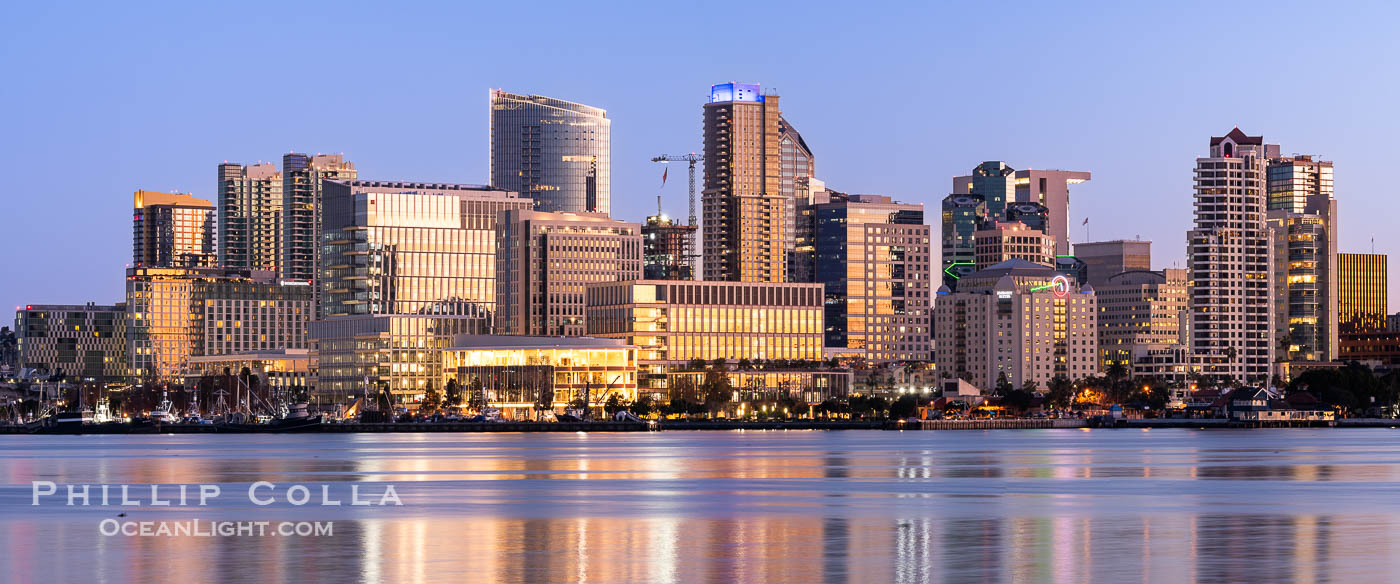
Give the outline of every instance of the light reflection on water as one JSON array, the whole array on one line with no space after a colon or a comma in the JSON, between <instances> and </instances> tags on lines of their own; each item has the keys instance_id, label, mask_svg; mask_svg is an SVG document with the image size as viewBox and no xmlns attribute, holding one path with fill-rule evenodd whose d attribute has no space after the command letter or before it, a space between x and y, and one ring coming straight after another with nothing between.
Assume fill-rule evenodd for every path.
<instances>
[{"instance_id":1,"label":"light reflection on water","mask_svg":"<svg viewBox=\"0 0 1400 584\"><path fill-rule=\"evenodd\" d=\"M1152 430L937 432L670 432L639 434L394 434L389 435L0 437L0 546L11 559L2 579L86 581L179 580L222 582L377 581L666 582L1155 582L1383 581L1395 573L1400 541L1400 435L1386 430ZM30 506L29 481L120 484L222 484L225 492L212 508L124 509ZM119 510L136 519L335 520L335 536L327 538L172 538L102 537L95 526ZM251 506L243 494L252 481L342 486L354 482L376 497L384 483L394 483L404 507Z\"/></svg>"}]
</instances>

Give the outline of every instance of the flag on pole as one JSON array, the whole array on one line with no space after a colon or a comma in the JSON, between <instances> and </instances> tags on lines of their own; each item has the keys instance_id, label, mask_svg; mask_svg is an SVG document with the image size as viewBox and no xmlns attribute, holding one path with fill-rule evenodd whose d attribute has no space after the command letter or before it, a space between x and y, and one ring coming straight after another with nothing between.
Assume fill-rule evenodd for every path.
<instances>
[{"instance_id":1,"label":"flag on pole","mask_svg":"<svg viewBox=\"0 0 1400 584\"><path fill-rule=\"evenodd\" d=\"M663 171L663 173L662 188L665 185L668 177L669 167L665 167Z\"/></svg>"},{"instance_id":2,"label":"flag on pole","mask_svg":"<svg viewBox=\"0 0 1400 584\"><path fill-rule=\"evenodd\" d=\"M1086 217L1083 222L1082 225L1087 226L1088 222L1089 224L1089 219Z\"/></svg>"}]
</instances>

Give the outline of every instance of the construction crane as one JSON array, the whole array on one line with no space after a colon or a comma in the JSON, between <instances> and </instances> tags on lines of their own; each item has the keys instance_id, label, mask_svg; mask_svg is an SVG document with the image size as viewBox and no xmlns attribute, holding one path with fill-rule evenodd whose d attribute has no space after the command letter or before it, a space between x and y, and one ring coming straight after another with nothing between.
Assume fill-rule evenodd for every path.
<instances>
[{"instance_id":1,"label":"construction crane","mask_svg":"<svg viewBox=\"0 0 1400 584\"><path fill-rule=\"evenodd\" d=\"M686 155L663 155L652 158L652 162L659 162L663 163L676 162L689 162L689 225L697 227L696 206L695 179L695 172L696 162L702 160L702 156L695 153L691 153Z\"/></svg>"}]
</instances>

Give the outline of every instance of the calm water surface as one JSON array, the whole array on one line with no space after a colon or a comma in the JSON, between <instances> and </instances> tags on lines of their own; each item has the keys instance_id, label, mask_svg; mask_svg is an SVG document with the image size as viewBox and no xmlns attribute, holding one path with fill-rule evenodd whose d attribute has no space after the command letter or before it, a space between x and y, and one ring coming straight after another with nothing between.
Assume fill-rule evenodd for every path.
<instances>
[{"instance_id":1,"label":"calm water surface","mask_svg":"<svg viewBox=\"0 0 1400 584\"><path fill-rule=\"evenodd\" d=\"M644 434L463 434L0 437L0 549L8 555L0 579L15 581L357 582L483 581L522 582L1362 582L1394 581L1400 568L1400 433L1386 429L1194 430L1155 429L916 432L668 432ZM207 507L65 507L61 496L32 507L30 480L101 484L220 484L224 493ZM97 525L121 512L130 520L229 520L334 521L334 535L318 537L103 537ZM311 504L254 506L246 496L254 481L312 485ZM403 506L318 506L321 484L343 494L353 482L375 503L385 484L393 484Z\"/></svg>"}]
</instances>

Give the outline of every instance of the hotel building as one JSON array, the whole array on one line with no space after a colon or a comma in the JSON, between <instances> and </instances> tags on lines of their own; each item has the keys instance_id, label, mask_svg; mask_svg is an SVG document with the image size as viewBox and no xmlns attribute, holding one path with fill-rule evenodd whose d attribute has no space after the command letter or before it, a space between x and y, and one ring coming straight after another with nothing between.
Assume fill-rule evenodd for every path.
<instances>
[{"instance_id":1,"label":"hotel building","mask_svg":"<svg viewBox=\"0 0 1400 584\"><path fill-rule=\"evenodd\" d=\"M496 330L502 334L549 336L581 336L585 334L585 287L590 283L640 279L642 275L642 236L639 224L613 220L601 214L551 213L508 209L500 214L496 265L497 309Z\"/></svg>"},{"instance_id":2,"label":"hotel building","mask_svg":"<svg viewBox=\"0 0 1400 584\"><path fill-rule=\"evenodd\" d=\"M345 160L341 154L318 154L313 156L297 153L290 153L283 156L283 208L281 221L282 229L279 245L281 256L279 275L283 278L311 281L316 281L322 242L324 186L328 181L354 181L358 175L354 164Z\"/></svg>"},{"instance_id":3,"label":"hotel building","mask_svg":"<svg viewBox=\"0 0 1400 584\"><path fill-rule=\"evenodd\" d=\"M134 193L133 232L133 267L210 267L216 260L215 245L215 207L210 202L188 195L139 190Z\"/></svg>"},{"instance_id":4,"label":"hotel building","mask_svg":"<svg viewBox=\"0 0 1400 584\"><path fill-rule=\"evenodd\" d=\"M490 94L491 184L498 188L519 193L534 201L534 210L550 212L597 213L608 214L610 210L610 122L604 109L537 95L523 96L492 88Z\"/></svg>"},{"instance_id":5,"label":"hotel building","mask_svg":"<svg viewBox=\"0 0 1400 584\"><path fill-rule=\"evenodd\" d=\"M126 308L124 304L102 305L88 303L84 305L26 305L16 310L15 325L19 367L40 370L50 375L61 374L69 381L92 380L101 383L116 383L126 380L128 363L126 357Z\"/></svg>"},{"instance_id":6,"label":"hotel building","mask_svg":"<svg viewBox=\"0 0 1400 584\"><path fill-rule=\"evenodd\" d=\"M941 287L935 304L933 321L936 365L941 375L965 380L985 391L991 391L1003 376L1016 388L1030 381L1044 389L1053 377L1062 376L1072 380L1097 374L1097 302L1092 286L1081 287L1052 268L1018 259L1012 259L963 277L956 292Z\"/></svg>"},{"instance_id":7,"label":"hotel building","mask_svg":"<svg viewBox=\"0 0 1400 584\"><path fill-rule=\"evenodd\" d=\"M177 379L188 370L190 357L241 352L307 348L306 329L312 308L311 287L304 282L276 280L270 273L210 268L175 269L133 268L127 270L126 286L127 330L127 352L132 379Z\"/></svg>"},{"instance_id":8,"label":"hotel building","mask_svg":"<svg viewBox=\"0 0 1400 584\"><path fill-rule=\"evenodd\" d=\"M1226 135L1210 139L1209 156L1197 159L1195 167L1195 228L1188 233L1188 273L1191 283L1191 351L1206 362L1221 363L1206 373L1250 384L1264 384L1270 380L1275 351L1274 332L1273 248L1267 222L1266 170L1268 155L1278 147L1266 147L1261 136L1248 136L1236 128Z\"/></svg>"},{"instance_id":9,"label":"hotel building","mask_svg":"<svg viewBox=\"0 0 1400 584\"><path fill-rule=\"evenodd\" d=\"M825 345L875 362L922 361L929 359L931 351L929 321L932 302L930 228L925 224L922 205L898 203L889 197L876 195L850 195L828 191L824 196L826 202L817 203L811 208L815 237L815 277L824 287Z\"/></svg>"},{"instance_id":10,"label":"hotel building","mask_svg":"<svg viewBox=\"0 0 1400 584\"><path fill-rule=\"evenodd\" d=\"M823 287L818 284L781 284L720 282L632 281L593 284L587 287L588 336L621 339L638 348L641 390L661 399L677 398L670 391L681 376L693 381L704 372L690 368L690 361L699 360L711 363L720 358L729 363L731 381L736 388L752 388L750 392L799 392L810 404L849 392L850 371L794 367L792 361L815 365L823 360ZM751 371L736 371L739 359L782 363Z\"/></svg>"},{"instance_id":11,"label":"hotel building","mask_svg":"<svg viewBox=\"0 0 1400 584\"><path fill-rule=\"evenodd\" d=\"M583 337L485 336L463 335L454 338L452 346L442 351L442 377L437 387L442 390L450 380L457 380L467 402L466 392L482 391L489 406L501 409L504 416L511 419L531 419L535 404L545 399L553 410L561 410L577 399L586 399L590 407L602 407L614 395L629 403L637 399L637 349L621 340Z\"/></svg>"},{"instance_id":12,"label":"hotel building","mask_svg":"<svg viewBox=\"0 0 1400 584\"><path fill-rule=\"evenodd\" d=\"M283 204L283 177L274 164L263 163L247 166L225 162L218 167L219 265L228 268L277 271L279 265Z\"/></svg>"}]
</instances>

